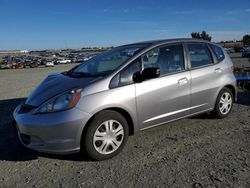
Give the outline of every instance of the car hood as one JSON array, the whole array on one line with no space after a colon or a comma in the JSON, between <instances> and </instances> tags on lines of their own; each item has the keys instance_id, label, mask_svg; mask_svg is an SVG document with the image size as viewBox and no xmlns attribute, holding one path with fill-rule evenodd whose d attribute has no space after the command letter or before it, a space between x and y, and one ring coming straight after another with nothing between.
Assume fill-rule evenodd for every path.
<instances>
[{"instance_id":1,"label":"car hood","mask_svg":"<svg viewBox=\"0 0 250 188\"><path fill-rule=\"evenodd\" d=\"M45 80L41 82L27 99L25 102L25 104L33 106L37 106L36 107L40 105L51 98L73 88L83 88L95 81L101 79L96 77L91 77L75 78L65 75L61 73L53 73L48 76Z\"/></svg>"}]
</instances>

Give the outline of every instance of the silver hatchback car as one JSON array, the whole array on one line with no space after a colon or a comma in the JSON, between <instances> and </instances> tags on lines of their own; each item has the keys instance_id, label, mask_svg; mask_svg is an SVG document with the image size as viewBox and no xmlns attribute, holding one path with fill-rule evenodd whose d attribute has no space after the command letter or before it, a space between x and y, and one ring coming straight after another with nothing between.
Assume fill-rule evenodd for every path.
<instances>
[{"instance_id":1,"label":"silver hatchback car","mask_svg":"<svg viewBox=\"0 0 250 188\"><path fill-rule=\"evenodd\" d=\"M211 112L219 118L224 118L230 113L233 103L236 99L236 82L233 72L233 65L230 58L224 50L216 44L202 40L188 39L173 39L171 40L163 40L143 42L116 47L91 59L84 63L66 72L50 74L33 92L27 99L24 104L20 104L13 113L15 123L21 143L31 149L43 152L62 154L83 151L95 160L102 160L110 158L118 154L126 144L128 137L138 131L153 127L183 118L207 112Z\"/></svg>"}]
</instances>

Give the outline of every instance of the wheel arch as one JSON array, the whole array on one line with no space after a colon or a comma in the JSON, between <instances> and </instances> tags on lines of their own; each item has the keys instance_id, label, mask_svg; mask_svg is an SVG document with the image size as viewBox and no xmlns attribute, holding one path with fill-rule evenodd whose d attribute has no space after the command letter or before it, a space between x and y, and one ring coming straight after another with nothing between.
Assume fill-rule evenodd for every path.
<instances>
[{"instance_id":1,"label":"wheel arch","mask_svg":"<svg viewBox=\"0 0 250 188\"><path fill-rule=\"evenodd\" d=\"M226 88L231 90L233 94L233 102L237 101L237 91L234 85L230 84L226 84L228 85L222 86L219 90L218 88L217 92L214 97L213 110L214 110L216 104L216 100L217 100L219 94L223 88Z\"/></svg>"},{"instance_id":2,"label":"wheel arch","mask_svg":"<svg viewBox=\"0 0 250 188\"><path fill-rule=\"evenodd\" d=\"M121 108L117 107L111 107L113 108L108 108L101 111L108 110L110 110L115 111L121 114L126 120L128 124L129 130L129 135L133 135L135 130L134 129L134 123L132 118L130 114L125 110Z\"/></svg>"},{"instance_id":3,"label":"wheel arch","mask_svg":"<svg viewBox=\"0 0 250 188\"><path fill-rule=\"evenodd\" d=\"M101 110L97 112L91 117L90 118L85 125L81 133L81 142L79 143L82 143L82 141L84 138L84 133L90 124L91 122L96 116L97 115L101 112L108 110L110 110L120 113L126 120L128 124L129 130L129 135L133 135L135 131L134 124L133 120L130 114L125 110L121 108L117 107L109 107L111 108L106 108Z\"/></svg>"},{"instance_id":4,"label":"wheel arch","mask_svg":"<svg viewBox=\"0 0 250 188\"><path fill-rule=\"evenodd\" d=\"M227 85L226 85L222 88L227 88L231 90L233 94L233 97L234 101L232 102L236 102L237 100L237 93L235 92L237 92L235 87L233 85L229 84Z\"/></svg>"}]
</instances>

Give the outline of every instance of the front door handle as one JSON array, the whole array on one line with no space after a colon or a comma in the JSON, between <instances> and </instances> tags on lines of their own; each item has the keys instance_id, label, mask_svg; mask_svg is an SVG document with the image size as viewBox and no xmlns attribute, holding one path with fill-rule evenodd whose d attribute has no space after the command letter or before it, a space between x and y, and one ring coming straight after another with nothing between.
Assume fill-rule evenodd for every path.
<instances>
[{"instance_id":1,"label":"front door handle","mask_svg":"<svg viewBox=\"0 0 250 188\"><path fill-rule=\"evenodd\" d=\"M178 84L181 85L187 84L188 83L188 79L185 77L186 78L182 78L178 80Z\"/></svg>"},{"instance_id":2,"label":"front door handle","mask_svg":"<svg viewBox=\"0 0 250 188\"><path fill-rule=\"evenodd\" d=\"M221 68L217 68L213 71L216 73L221 73L222 71L222 69Z\"/></svg>"}]
</instances>

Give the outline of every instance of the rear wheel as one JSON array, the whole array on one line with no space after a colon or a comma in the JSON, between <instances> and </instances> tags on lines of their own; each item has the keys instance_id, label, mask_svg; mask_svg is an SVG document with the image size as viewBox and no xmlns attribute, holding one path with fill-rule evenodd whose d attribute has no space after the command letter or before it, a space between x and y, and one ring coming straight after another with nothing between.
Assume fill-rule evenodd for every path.
<instances>
[{"instance_id":1,"label":"rear wheel","mask_svg":"<svg viewBox=\"0 0 250 188\"><path fill-rule=\"evenodd\" d=\"M223 88L220 92L217 98L214 111L214 115L219 118L225 118L230 112L232 108L233 104L233 95L231 90L227 88Z\"/></svg>"},{"instance_id":2,"label":"rear wheel","mask_svg":"<svg viewBox=\"0 0 250 188\"><path fill-rule=\"evenodd\" d=\"M89 125L85 132L83 141L82 148L92 159L97 160L103 160L111 158L118 154L122 150L126 143L128 138L129 133L128 126L126 119L119 113L114 111L106 110L96 115Z\"/></svg>"}]
</instances>

